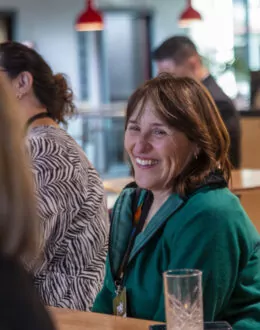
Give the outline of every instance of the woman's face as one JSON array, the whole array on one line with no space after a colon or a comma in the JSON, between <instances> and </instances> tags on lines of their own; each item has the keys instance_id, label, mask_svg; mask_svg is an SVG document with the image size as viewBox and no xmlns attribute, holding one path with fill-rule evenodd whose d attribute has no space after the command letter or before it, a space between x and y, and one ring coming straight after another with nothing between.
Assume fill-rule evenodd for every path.
<instances>
[{"instance_id":1,"label":"woman's face","mask_svg":"<svg viewBox=\"0 0 260 330\"><path fill-rule=\"evenodd\" d=\"M129 120L125 134L125 148L131 160L134 169L135 179L138 186L156 192L154 191L172 190L174 178L181 171L194 155L196 147L186 136L185 134L169 126L156 115L156 110L151 102L147 101L142 115L138 118L139 110L138 106Z\"/></svg>"}]
</instances>

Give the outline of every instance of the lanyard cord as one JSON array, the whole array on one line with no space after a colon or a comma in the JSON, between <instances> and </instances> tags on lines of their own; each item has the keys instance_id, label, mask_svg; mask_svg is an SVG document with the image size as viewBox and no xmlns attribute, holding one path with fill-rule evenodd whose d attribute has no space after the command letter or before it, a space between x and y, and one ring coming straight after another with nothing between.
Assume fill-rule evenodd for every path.
<instances>
[{"instance_id":1,"label":"lanyard cord","mask_svg":"<svg viewBox=\"0 0 260 330\"><path fill-rule=\"evenodd\" d=\"M115 283L118 291L122 290L122 286L124 279L126 270L132 249L133 249L134 243L137 236L142 230L146 219L153 201L153 195L152 193L148 191L145 196L143 203L140 204L142 205L138 205L138 201L135 201L135 208L133 214L133 225L130 236L129 240L125 253L118 271L116 275ZM138 190L137 193L138 195Z\"/></svg>"}]
</instances>

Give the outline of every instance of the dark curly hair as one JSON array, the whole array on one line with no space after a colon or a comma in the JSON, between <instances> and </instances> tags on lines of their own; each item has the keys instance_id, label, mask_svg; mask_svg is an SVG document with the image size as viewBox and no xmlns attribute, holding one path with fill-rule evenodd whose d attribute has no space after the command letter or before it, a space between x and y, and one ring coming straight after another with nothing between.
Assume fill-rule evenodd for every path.
<instances>
[{"instance_id":1,"label":"dark curly hair","mask_svg":"<svg viewBox=\"0 0 260 330\"><path fill-rule=\"evenodd\" d=\"M53 74L53 71L43 58L34 50L18 42L5 42L0 44L0 66L7 72L8 76L12 79L16 78L21 72L27 71L33 76L33 88L35 95L39 101L47 110L54 120L58 123L62 123L66 124L66 119L75 113L75 106L73 102L73 93L69 86L65 77L63 74Z\"/></svg>"}]
</instances>

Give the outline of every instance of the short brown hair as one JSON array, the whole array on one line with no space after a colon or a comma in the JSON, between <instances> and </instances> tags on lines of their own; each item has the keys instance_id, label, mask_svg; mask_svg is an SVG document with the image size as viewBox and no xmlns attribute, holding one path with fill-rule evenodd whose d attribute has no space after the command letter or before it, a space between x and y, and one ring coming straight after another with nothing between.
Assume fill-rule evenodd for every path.
<instances>
[{"instance_id":1,"label":"short brown hair","mask_svg":"<svg viewBox=\"0 0 260 330\"><path fill-rule=\"evenodd\" d=\"M29 165L25 150L25 143L24 139L25 133L20 116L20 112L8 80L1 72L0 77L0 178L0 254L6 256L21 260L28 263L36 256L37 247L39 243L38 236L39 233L31 174L29 171Z\"/></svg>"},{"instance_id":2,"label":"short brown hair","mask_svg":"<svg viewBox=\"0 0 260 330\"><path fill-rule=\"evenodd\" d=\"M155 108L159 117L168 125L184 133L190 141L192 141L198 146L199 152L197 158L192 158L190 162L182 169L178 169L178 174L174 179L174 190L181 195L184 196L190 191L203 182L210 172L220 170L228 183L232 172L228 156L230 141L226 127L212 98L206 88L192 78L185 77L185 78L176 77L168 73L163 73L157 77L146 82L133 93L128 102L126 117L126 129L129 119L140 104L141 106L139 116L140 116L147 101L151 101Z\"/></svg>"},{"instance_id":3,"label":"short brown hair","mask_svg":"<svg viewBox=\"0 0 260 330\"><path fill-rule=\"evenodd\" d=\"M198 55L198 52L196 47L194 43L188 37L184 36L173 36L164 41L159 47L154 50L152 56L155 61L160 61L168 59L172 59L177 65L181 64L185 61L190 57L194 55Z\"/></svg>"}]
</instances>

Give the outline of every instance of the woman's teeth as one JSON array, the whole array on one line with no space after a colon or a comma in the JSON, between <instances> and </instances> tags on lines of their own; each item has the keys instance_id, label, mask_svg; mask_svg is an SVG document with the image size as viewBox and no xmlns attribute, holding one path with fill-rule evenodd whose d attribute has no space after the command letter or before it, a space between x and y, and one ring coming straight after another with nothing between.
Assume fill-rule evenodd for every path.
<instances>
[{"instance_id":1,"label":"woman's teeth","mask_svg":"<svg viewBox=\"0 0 260 330\"><path fill-rule=\"evenodd\" d=\"M149 166L154 165L158 163L158 160L147 160L147 159L145 160L140 158L136 158L136 163L143 166Z\"/></svg>"}]
</instances>

